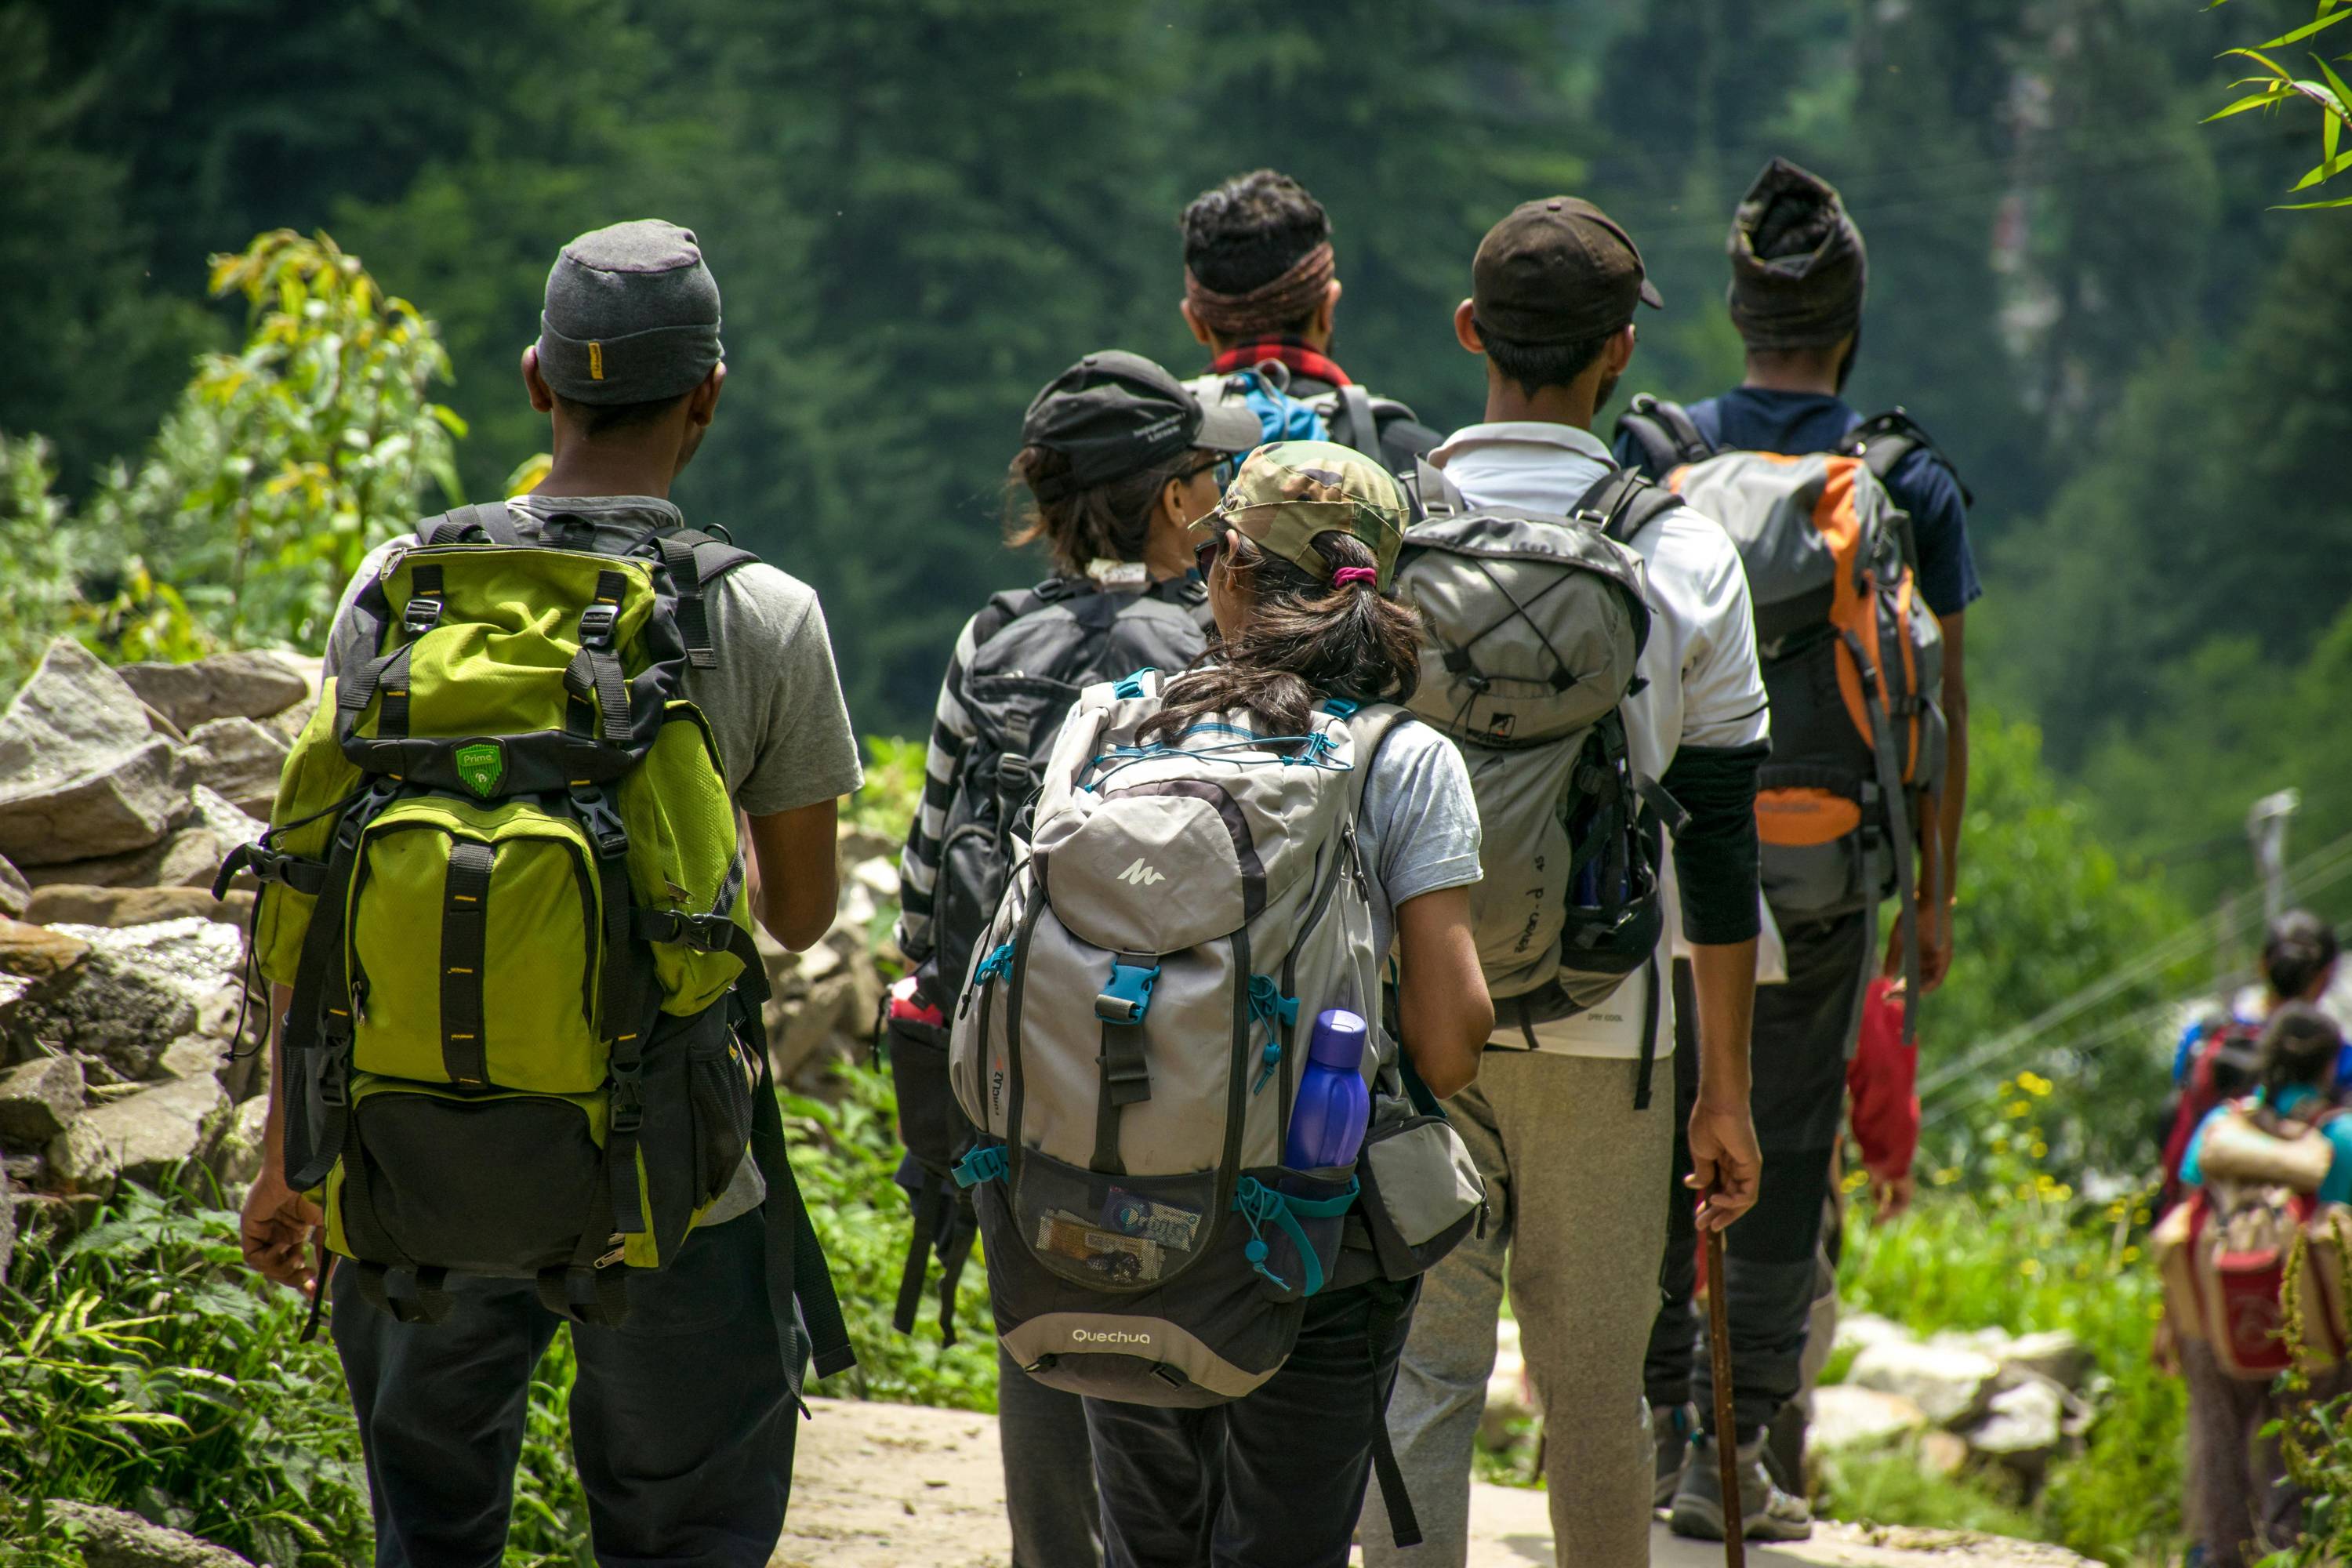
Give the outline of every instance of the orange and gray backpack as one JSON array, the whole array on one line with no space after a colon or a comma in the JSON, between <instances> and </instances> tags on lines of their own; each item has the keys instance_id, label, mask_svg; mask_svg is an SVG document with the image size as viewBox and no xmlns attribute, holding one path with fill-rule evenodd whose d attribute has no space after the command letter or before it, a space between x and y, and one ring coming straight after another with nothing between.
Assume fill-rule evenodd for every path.
<instances>
[{"instance_id":1,"label":"orange and gray backpack","mask_svg":"<svg viewBox=\"0 0 2352 1568\"><path fill-rule=\"evenodd\" d=\"M1923 868L1932 882L1940 866L1937 808L1947 768L1947 723L1939 704L1944 657L1938 622L1917 591L1910 520L1887 491L1886 475L1925 439L1900 413L1864 425L1846 449L1803 455L1714 449L1683 409L1643 394L1619 421L1670 489L1726 530L1743 558L1773 729L1769 759L1759 773L1758 805L1764 894L1778 918L1801 921L1848 914L1899 894L1905 931L1906 995L1918 998L1917 878ZM1916 1005L1906 1011L1906 1038L1916 1030Z\"/></svg>"}]
</instances>

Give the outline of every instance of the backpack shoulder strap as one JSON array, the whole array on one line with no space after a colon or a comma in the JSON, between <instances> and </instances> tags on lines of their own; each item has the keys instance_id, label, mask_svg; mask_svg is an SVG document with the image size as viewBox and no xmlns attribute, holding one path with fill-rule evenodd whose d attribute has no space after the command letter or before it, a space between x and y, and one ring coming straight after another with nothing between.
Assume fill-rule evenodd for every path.
<instances>
[{"instance_id":1,"label":"backpack shoulder strap","mask_svg":"<svg viewBox=\"0 0 2352 1568\"><path fill-rule=\"evenodd\" d=\"M1049 592L1059 585L1057 580L1050 580L1035 588L1002 591L992 595L973 618L972 626L974 650L990 640L1013 622L1057 600L1061 595Z\"/></svg>"},{"instance_id":2,"label":"backpack shoulder strap","mask_svg":"<svg viewBox=\"0 0 2352 1568\"><path fill-rule=\"evenodd\" d=\"M1337 395L1349 421L1349 445L1359 452L1387 467L1381 449L1377 422L1370 396L1362 385L1350 382L1337 387Z\"/></svg>"},{"instance_id":3,"label":"backpack shoulder strap","mask_svg":"<svg viewBox=\"0 0 2352 1568\"><path fill-rule=\"evenodd\" d=\"M1410 512L1414 519L1458 516L1470 510L1465 498L1441 469L1423 457L1416 458L1414 474L1405 480Z\"/></svg>"},{"instance_id":4,"label":"backpack shoulder strap","mask_svg":"<svg viewBox=\"0 0 2352 1568\"><path fill-rule=\"evenodd\" d=\"M513 521L506 502L469 505L422 521L415 529L420 546L433 546L463 542L470 535L478 535L483 542L508 546L521 544L524 539Z\"/></svg>"},{"instance_id":5,"label":"backpack shoulder strap","mask_svg":"<svg viewBox=\"0 0 2352 1568\"><path fill-rule=\"evenodd\" d=\"M1632 469L1616 468L1594 483L1579 500L1571 514L1575 520L1595 527L1605 538L1624 546L1653 519L1685 503L1680 496Z\"/></svg>"},{"instance_id":6,"label":"backpack shoulder strap","mask_svg":"<svg viewBox=\"0 0 2352 1568\"><path fill-rule=\"evenodd\" d=\"M1617 422L1618 433L1631 436L1643 454L1643 468L1661 479L1677 467L1702 461L1717 454L1715 447L1708 442L1683 406L1646 393L1637 395Z\"/></svg>"},{"instance_id":7,"label":"backpack shoulder strap","mask_svg":"<svg viewBox=\"0 0 2352 1568\"><path fill-rule=\"evenodd\" d=\"M1959 488L1964 504L1973 507L1976 499L1954 463L1912 416L1900 405L1865 420L1852 435L1852 449L1882 484L1887 483L1894 470L1915 451L1925 451L1946 469Z\"/></svg>"},{"instance_id":8,"label":"backpack shoulder strap","mask_svg":"<svg viewBox=\"0 0 2352 1568\"><path fill-rule=\"evenodd\" d=\"M677 624L692 668L715 668L718 661L706 598L707 591L732 571L758 560L757 554L698 531L680 528L661 532L653 541L675 595Z\"/></svg>"},{"instance_id":9,"label":"backpack shoulder strap","mask_svg":"<svg viewBox=\"0 0 2352 1568\"><path fill-rule=\"evenodd\" d=\"M1361 761L1353 767L1349 782L1349 819L1360 817L1372 772L1389 738L1414 720L1411 712L1397 703L1379 702L1358 705L1349 703L1343 717ZM1337 712L1344 700L1333 699L1325 703L1326 711Z\"/></svg>"}]
</instances>

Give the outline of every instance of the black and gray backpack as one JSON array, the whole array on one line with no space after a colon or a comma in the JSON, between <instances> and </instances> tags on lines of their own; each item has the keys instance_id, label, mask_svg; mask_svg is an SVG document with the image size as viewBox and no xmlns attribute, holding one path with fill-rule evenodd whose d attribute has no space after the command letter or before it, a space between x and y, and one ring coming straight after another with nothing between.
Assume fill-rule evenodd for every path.
<instances>
[{"instance_id":1,"label":"black and gray backpack","mask_svg":"<svg viewBox=\"0 0 2352 1568\"><path fill-rule=\"evenodd\" d=\"M1580 1014L1608 999L1637 971L1645 974L1645 1042L1636 1105L1647 1107L1663 982L1654 956L1664 924L1660 889L1661 825L1679 826L1680 808L1631 764L1620 704L1638 686L1637 662L1650 628L1643 559L1625 543L1654 517L1682 503L1670 493L1630 473L1612 472L1591 488L1569 518L1510 508L1471 508L1439 470L1423 463L1412 488L1418 513L1399 557L1398 593L1420 607L1429 629L1413 712L1448 735L1464 752L1479 805L1485 879L1472 889L1474 934L1499 1020L1535 1047L1534 1026Z\"/></svg>"},{"instance_id":2,"label":"black and gray backpack","mask_svg":"<svg viewBox=\"0 0 2352 1568\"><path fill-rule=\"evenodd\" d=\"M1070 708L1086 688L1142 668L1181 668L1205 647L1210 622L1202 585L1189 576L1137 592L1095 590L1090 582L1057 577L1031 589L999 594L976 616L963 700L975 734L959 761L945 818L933 894L932 950L917 966L922 994L940 1005L951 1001L971 964L971 952L1002 901L1014 836L1023 832L1045 754ZM902 1131L914 1168L907 1173L915 1225L893 1321L902 1332L913 1332L929 1257L940 1258L939 1319L944 1341L953 1343L952 1304L972 1236L971 1211L949 1177L971 1136L948 1089L946 1030L915 1019L892 1016L886 1028Z\"/></svg>"},{"instance_id":3,"label":"black and gray backpack","mask_svg":"<svg viewBox=\"0 0 2352 1568\"><path fill-rule=\"evenodd\" d=\"M1164 705L1159 676L1149 671L1088 692L1067 722L1045 768L1034 828L951 1022L950 1071L957 1100L980 1134L956 1175L976 1196L999 1342L1027 1375L1052 1387L1118 1402L1193 1408L1245 1397L1289 1358L1309 1297L1328 1287L1371 1287L1378 1311L1402 1309L1401 1285L1440 1258L1484 1216L1484 1192L1466 1152L1443 1118L1415 1115L1399 1068L1397 1042L1374 1027L1361 1062L1373 1111L1354 1165L1298 1171L1283 1159L1312 1021L1329 1007L1378 1018L1381 966L1358 823L1367 782L1385 737L1408 720L1397 707L1328 700L1297 735L1267 735L1244 712L1213 715L1171 738L1141 733ZM1411 1517L1383 1445L1375 1458L1402 1541Z\"/></svg>"}]
</instances>

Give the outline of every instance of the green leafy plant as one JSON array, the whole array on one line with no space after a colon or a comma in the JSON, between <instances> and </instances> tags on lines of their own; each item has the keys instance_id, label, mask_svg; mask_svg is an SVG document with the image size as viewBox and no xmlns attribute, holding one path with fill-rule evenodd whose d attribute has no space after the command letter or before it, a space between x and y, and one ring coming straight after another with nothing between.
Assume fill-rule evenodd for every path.
<instances>
[{"instance_id":1,"label":"green leafy plant","mask_svg":"<svg viewBox=\"0 0 2352 1568\"><path fill-rule=\"evenodd\" d=\"M2299 45L2352 16L2352 0L2317 0L2313 20L2259 45L2229 48L2222 57L2251 59L2263 74L2239 79L2232 87L2253 87L2255 90L2207 117L2211 121L2256 110L2269 110L2297 102L2309 102L2320 110L2322 158L2291 190L2297 193L2320 186L2352 166L2352 151L2338 152L2347 124L2352 122L2352 90L2326 58L2315 51L2308 54L2324 80L2300 78L2267 52ZM2352 205L2352 195L2283 204L2287 210ZM2352 53L2337 58L2352 61ZM2227 0L2211 0L2215 7Z\"/></svg>"}]
</instances>

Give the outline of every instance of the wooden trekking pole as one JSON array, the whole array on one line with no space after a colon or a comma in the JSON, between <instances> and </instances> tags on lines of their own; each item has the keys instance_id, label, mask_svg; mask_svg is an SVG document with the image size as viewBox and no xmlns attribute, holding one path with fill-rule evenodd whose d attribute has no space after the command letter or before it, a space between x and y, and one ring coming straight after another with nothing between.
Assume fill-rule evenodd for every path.
<instances>
[{"instance_id":1,"label":"wooden trekking pole","mask_svg":"<svg viewBox=\"0 0 2352 1568\"><path fill-rule=\"evenodd\" d=\"M1725 1520L1725 1551L1727 1568L1745 1568L1744 1514L1738 1475L1738 1430L1735 1422L1724 1235L1721 1230L1710 1227L1704 1230L1708 1277L1708 1333L1712 1374L1717 1458Z\"/></svg>"}]
</instances>

